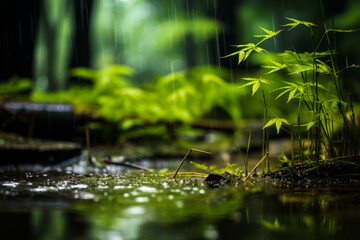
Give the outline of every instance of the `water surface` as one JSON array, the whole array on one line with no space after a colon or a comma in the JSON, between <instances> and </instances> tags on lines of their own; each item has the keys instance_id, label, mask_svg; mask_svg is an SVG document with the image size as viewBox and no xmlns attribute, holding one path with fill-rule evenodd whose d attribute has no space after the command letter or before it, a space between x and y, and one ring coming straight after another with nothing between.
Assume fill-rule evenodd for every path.
<instances>
[{"instance_id":1,"label":"water surface","mask_svg":"<svg viewBox=\"0 0 360 240\"><path fill-rule=\"evenodd\" d=\"M167 239L326 239L341 239L358 238L360 231L358 225L360 218L360 181L317 181L287 182L275 180L254 180L246 184L240 180L215 188L207 185L201 178L179 178L175 180L170 176L158 173L127 172L122 168L86 168L82 161L70 167L46 171L3 171L0 178L0 221L1 239Z\"/></svg>"}]
</instances>

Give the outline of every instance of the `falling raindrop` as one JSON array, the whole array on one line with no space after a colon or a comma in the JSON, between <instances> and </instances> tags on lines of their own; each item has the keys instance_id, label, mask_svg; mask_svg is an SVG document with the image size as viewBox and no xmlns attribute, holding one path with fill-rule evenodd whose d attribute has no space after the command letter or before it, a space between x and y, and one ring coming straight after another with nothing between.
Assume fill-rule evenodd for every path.
<instances>
[{"instance_id":1,"label":"falling raindrop","mask_svg":"<svg viewBox=\"0 0 360 240\"><path fill-rule=\"evenodd\" d=\"M5 36L6 46L6 56L9 56L9 52L8 39L8 35L6 32Z\"/></svg>"},{"instance_id":2,"label":"falling raindrop","mask_svg":"<svg viewBox=\"0 0 360 240\"><path fill-rule=\"evenodd\" d=\"M274 32L276 32L275 21L274 14L272 14L272 27ZM274 45L276 51L278 48L277 44L277 40L274 36L273 41L274 39Z\"/></svg>"},{"instance_id":3,"label":"falling raindrop","mask_svg":"<svg viewBox=\"0 0 360 240\"><path fill-rule=\"evenodd\" d=\"M47 88L49 83L48 78L44 75L43 75L39 77L36 82L36 87L38 90L45 91Z\"/></svg>"},{"instance_id":4,"label":"falling raindrop","mask_svg":"<svg viewBox=\"0 0 360 240\"><path fill-rule=\"evenodd\" d=\"M19 19L18 23L19 31L19 45L22 46L22 29L21 22Z\"/></svg>"}]
</instances>

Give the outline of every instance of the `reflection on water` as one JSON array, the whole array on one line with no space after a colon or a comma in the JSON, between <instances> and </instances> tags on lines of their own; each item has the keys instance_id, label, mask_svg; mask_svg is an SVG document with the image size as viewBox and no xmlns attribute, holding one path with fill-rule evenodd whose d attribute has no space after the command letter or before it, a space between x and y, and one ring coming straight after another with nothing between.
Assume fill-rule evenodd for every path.
<instances>
[{"instance_id":1,"label":"reflection on water","mask_svg":"<svg viewBox=\"0 0 360 240\"><path fill-rule=\"evenodd\" d=\"M66 172L28 173L5 172L0 179L0 221L1 239L167 239L318 239L340 239L358 236L360 232L358 225L360 218L360 183L356 181L338 182L315 182L287 183L271 180L264 180L245 185L241 182L232 183L219 188L210 188L200 179L189 178L176 180L160 174L151 173L147 174L141 173L111 174L102 172L82 174Z\"/></svg>"}]
</instances>

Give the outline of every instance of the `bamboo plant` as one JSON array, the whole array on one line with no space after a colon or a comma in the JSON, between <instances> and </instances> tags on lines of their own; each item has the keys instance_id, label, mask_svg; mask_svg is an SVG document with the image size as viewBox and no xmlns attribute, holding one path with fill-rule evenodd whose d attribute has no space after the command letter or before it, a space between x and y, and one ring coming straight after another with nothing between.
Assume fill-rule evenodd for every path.
<instances>
[{"instance_id":1,"label":"bamboo plant","mask_svg":"<svg viewBox=\"0 0 360 240\"><path fill-rule=\"evenodd\" d=\"M285 124L293 139L298 142L298 148L290 150L293 154L289 160L284 154L282 159L290 169L300 165L309 169L317 169L322 163L334 163L333 159L344 161L344 159L358 165L359 153L359 131L356 125L356 115L354 111L350 80L344 78L344 73L350 69L358 66L354 65L348 66L347 60L342 69L339 64L340 58L333 40L336 33L350 33L357 30L342 30L328 27L324 20L321 38L316 40L314 32L321 27L311 22L298 20L293 18L286 18L289 22L281 27L285 28L275 32L261 27L264 34L255 36L260 42L235 45L238 50L224 57L238 56L238 64L244 63L252 54L263 54L270 61L262 66L267 72L261 76L249 78L243 78L244 83L241 87L251 87L251 95L256 94L263 85L272 85L273 83L268 76L275 73L285 75L285 80L281 82L281 86L267 92L277 92L275 99L287 97L287 102L296 101L297 120L290 123L287 119L275 115L271 117L273 111L267 106L264 92L263 91L265 122L263 128L264 156L268 155L268 134L266 130L269 126L275 124L278 134ZM293 45L285 43L280 36L286 31L293 31L301 27L307 28L312 45L312 52L299 52ZM278 53L270 52L262 47L262 43L274 38L283 44L285 51ZM269 160L266 160L267 171L269 171Z\"/></svg>"}]
</instances>

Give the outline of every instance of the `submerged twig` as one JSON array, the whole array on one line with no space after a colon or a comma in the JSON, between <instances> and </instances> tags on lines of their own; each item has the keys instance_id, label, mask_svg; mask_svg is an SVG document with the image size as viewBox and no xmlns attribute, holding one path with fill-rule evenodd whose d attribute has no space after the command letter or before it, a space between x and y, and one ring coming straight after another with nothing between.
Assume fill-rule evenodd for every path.
<instances>
[{"instance_id":1,"label":"submerged twig","mask_svg":"<svg viewBox=\"0 0 360 240\"><path fill-rule=\"evenodd\" d=\"M207 154L211 154L213 153L209 152L193 148L190 148L186 154L177 168L173 177L176 178L176 176L178 172L180 169L180 168L187 157L190 153L191 151L195 151Z\"/></svg>"},{"instance_id":2,"label":"submerged twig","mask_svg":"<svg viewBox=\"0 0 360 240\"><path fill-rule=\"evenodd\" d=\"M253 174L258 166L266 159L267 159L269 153L267 152L263 157L254 167L248 175L244 180L245 183L249 177Z\"/></svg>"},{"instance_id":3,"label":"submerged twig","mask_svg":"<svg viewBox=\"0 0 360 240\"><path fill-rule=\"evenodd\" d=\"M88 125L85 126L86 142L87 152L88 158L88 162L91 164L93 164L91 156L90 147L90 136L89 129Z\"/></svg>"},{"instance_id":4,"label":"submerged twig","mask_svg":"<svg viewBox=\"0 0 360 240\"><path fill-rule=\"evenodd\" d=\"M116 162L112 161L110 156L107 157L102 160L103 163L115 165L124 166L134 168L139 170L148 171L152 171L152 169L147 168L137 164L132 163L128 161L126 161Z\"/></svg>"},{"instance_id":5,"label":"submerged twig","mask_svg":"<svg viewBox=\"0 0 360 240\"><path fill-rule=\"evenodd\" d=\"M251 138L251 129L249 135L248 140L246 152L245 163L245 175L247 175L248 171L248 158L250 146Z\"/></svg>"}]
</instances>

